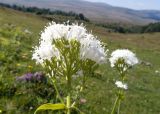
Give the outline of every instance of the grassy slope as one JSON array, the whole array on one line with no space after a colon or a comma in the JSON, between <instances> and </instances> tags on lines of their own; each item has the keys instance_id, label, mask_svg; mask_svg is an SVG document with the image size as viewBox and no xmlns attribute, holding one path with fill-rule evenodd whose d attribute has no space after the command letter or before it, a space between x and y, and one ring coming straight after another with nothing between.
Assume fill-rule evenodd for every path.
<instances>
[{"instance_id":1,"label":"grassy slope","mask_svg":"<svg viewBox=\"0 0 160 114\"><path fill-rule=\"evenodd\" d=\"M140 59L144 61L145 64L141 64L134 68L129 72L128 77L129 88L127 92L126 91L127 96L121 107L121 114L159 114L160 110L158 106L160 106L160 90L159 86L160 78L160 74L156 74L154 70L160 70L160 38L159 40L160 33L146 34L125 34L111 33L107 33L104 28L97 27L92 24L87 24L88 29L93 31L101 40L107 43L110 50L113 50L119 48L128 48L135 52ZM87 114L108 114L115 98L114 93L115 91L114 82L117 78L117 73L111 69L108 65L102 65L101 68L103 76L100 78L91 78L87 81L89 81L88 87L85 93L85 98L87 99L87 103L83 106L82 105L82 110L86 110ZM20 27L28 29L34 33L33 39L37 38L39 33L48 21L38 17L30 14L26 14L19 12L2 8L0 8L0 21L1 27L6 23L11 23ZM0 37L2 42L3 38L3 44L10 42L4 38ZM25 51L29 53L32 46L33 45L27 44L30 48ZM149 66L146 64L148 63L152 64Z\"/></svg>"},{"instance_id":2,"label":"grassy slope","mask_svg":"<svg viewBox=\"0 0 160 114\"><path fill-rule=\"evenodd\" d=\"M35 33L35 32L38 33L46 23L47 21L38 17L39 16L30 15L32 14L26 14L28 13L24 14L23 12L20 12L4 8L0 7L0 24L10 23L16 25L18 25L25 28L30 29Z\"/></svg>"}]
</instances>

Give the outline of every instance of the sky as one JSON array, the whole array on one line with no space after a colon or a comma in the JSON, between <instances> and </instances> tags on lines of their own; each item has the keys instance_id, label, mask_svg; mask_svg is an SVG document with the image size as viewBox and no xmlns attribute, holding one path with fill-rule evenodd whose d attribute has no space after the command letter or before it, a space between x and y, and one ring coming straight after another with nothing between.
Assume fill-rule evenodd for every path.
<instances>
[{"instance_id":1,"label":"sky","mask_svg":"<svg viewBox=\"0 0 160 114\"><path fill-rule=\"evenodd\" d=\"M102 2L115 6L117 6L129 8L139 10L147 9L148 10L152 9L155 10L160 10L160 0L87 0L85 1L96 2Z\"/></svg>"}]
</instances>

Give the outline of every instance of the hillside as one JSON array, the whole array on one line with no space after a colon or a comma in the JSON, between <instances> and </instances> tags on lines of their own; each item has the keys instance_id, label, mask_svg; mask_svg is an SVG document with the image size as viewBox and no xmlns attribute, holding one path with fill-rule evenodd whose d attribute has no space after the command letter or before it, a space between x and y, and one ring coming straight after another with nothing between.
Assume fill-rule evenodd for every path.
<instances>
[{"instance_id":1,"label":"hillside","mask_svg":"<svg viewBox=\"0 0 160 114\"><path fill-rule=\"evenodd\" d=\"M32 48L37 42L40 32L48 22L48 20L38 16L31 14L17 11L5 8L0 8L0 70L0 75L3 76L2 83L0 79L0 85L4 83L5 86L0 86L0 109L4 111L8 114L32 114L36 107L34 106L39 106L40 104L53 101L47 93L48 87L39 85L34 87L28 84L23 84L15 82L15 77L24 74L28 72L35 72L43 69L38 66L31 60ZM160 33L144 34L127 34L111 33L107 32L105 28L97 26L93 24L89 23L85 23L89 31L93 30L92 32L99 38L108 45L107 48L109 48L110 52L118 48L127 48L135 52L140 60L142 62L130 72L129 72L127 80L129 88L126 92L127 96L123 102L121 109L121 114L158 114L160 111L159 107L160 105L159 97L160 91L159 85L160 79L160 74L155 71L160 71L160 60L159 62L160 54L160 38L159 40ZM102 75L102 77L92 77L88 79L87 89L84 93L83 98L85 98L87 102L83 105L83 103L80 108L88 114L104 114L109 113L113 104L115 96L114 97L115 91L114 82L117 75L118 74L107 65L102 65L99 71ZM66 17L61 17L55 16L55 18L64 21ZM39 93L40 89L46 91ZM50 87L49 91L50 93L52 89ZM46 98L51 100L47 102ZM26 85L28 89L24 89ZM31 32L26 32L26 30ZM32 69L29 67L32 66Z\"/></svg>"},{"instance_id":2,"label":"hillside","mask_svg":"<svg viewBox=\"0 0 160 114\"><path fill-rule=\"evenodd\" d=\"M54 10L73 11L77 13L82 13L88 18L93 21L100 23L111 23L109 22L116 23L114 22L118 23L122 22L123 23L135 24L142 25L147 24L152 22L156 22L160 20L160 11L144 10L135 10L124 8L109 6L111 5L100 3L93 3L85 1L79 0L33 0L0 0L0 2L12 4L15 4L29 6L36 6L42 8L49 8L53 10Z\"/></svg>"}]
</instances>

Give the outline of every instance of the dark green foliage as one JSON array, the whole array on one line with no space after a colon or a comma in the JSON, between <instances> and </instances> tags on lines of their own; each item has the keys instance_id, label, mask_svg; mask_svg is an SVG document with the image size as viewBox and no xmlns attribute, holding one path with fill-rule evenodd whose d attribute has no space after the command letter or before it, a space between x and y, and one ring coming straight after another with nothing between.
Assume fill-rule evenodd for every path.
<instances>
[{"instance_id":1,"label":"dark green foliage","mask_svg":"<svg viewBox=\"0 0 160 114\"><path fill-rule=\"evenodd\" d=\"M15 85L8 83L0 82L0 98L2 98L4 96L8 98L12 98L15 94L16 90L17 92L17 87L16 89Z\"/></svg>"},{"instance_id":2,"label":"dark green foliage","mask_svg":"<svg viewBox=\"0 0 160 114\"><path fill-rule=\"evenodd\" d=\"M143 33L154 32L160 32L160 22L156 22L158 23L152 23L147 25L143 27L142 26L142 31Z\"/></svg>"},{"instance_id":3,"label":"dark green foliage","mask_svg":"<svg viewBox=\"0 0 160 114\"><path fill-rule=\"evenodd\" d=\"M44 82L23 82L14 80L13 79L11 83L3 81L4 82L0 82L0 100L2 100L6 98L9 100L20 100L20 102L16 102L15 108L21 110L21 111L25 111L29 112L30 109L35 110L35 108L39 105L43 103L47 103L49 102L54 103L56 100L55 92L52 85L47 82L46 83ZM3 106L3 111L8 112L7 107L5 107L4 102L0 104ZM4 80L5 80L5 78L1 78Z\"/></svg>"},{"instance_id":4,"label":"dark green foliage","mask_svg":"<svg viewBox=\"0 0 160 114\"><path fill-rule=\"evenodd\" d=\"M89 19L85 17L82 13L81 13L77 15L76 14L75 19L79 20L83 20L87 22L89 22Z\"/></svg>"},{"instance_id":5,"label":"dark green foliage","mask_svg":"<svg viewBox=\"0 0 160 114\"><path fill-rule=\"evenodd\" d=\"M124 25L120 23L119 24L115 23L114 24L110 23L112 24L98 24L96 25L101 26L105 28L109 29L109 32L113 32L124 33L141 33L142 29L142 26L128 25Z\"/></svg>"},{"instance_id":6,"label":"dark green foliage","mask_svg":"<svg viewBox=\"0 0 160 114\"><path fill-rule=\"evenodd\" d=\"M26 106L21 106L22 105L28 105L28 108L26 110L30 109L29 108L29 106L37 107L37 106L41 104L39 103L47 103L49 102L54 103L56 100L56 96L53 86L47 82L46 83L42 82L35 82L37 83L33 82L35 83L31 82L21 82L17 81L16 84L17 82L17 89L16 94L15 96L19 97L24 98L28 96L29 98L27 102L24 103L26 104L22 104L20 105L22 109L23 108L26 108ZM32 101L33 99L33 103Z\"/></svg>"},{"instance_id":7,"label":"dark green foliage","mask_svg":"<svg viewBox=\"0 0 160 114\"><path fill-rule=\"evenodd\" d=\"M116 24L117 23L113 24L98 24L96 25L101 26L105 28L109 29L109 32L113 32L124 33L147 33L160 32L160 22L156 22L158 23L151 23L147 25L142 26L130 25Z\"/></svg>"}]
</instances>

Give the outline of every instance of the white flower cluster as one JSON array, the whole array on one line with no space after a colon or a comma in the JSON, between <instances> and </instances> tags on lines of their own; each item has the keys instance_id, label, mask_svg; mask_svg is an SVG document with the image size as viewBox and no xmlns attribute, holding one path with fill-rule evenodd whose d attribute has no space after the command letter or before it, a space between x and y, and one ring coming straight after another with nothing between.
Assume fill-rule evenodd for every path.
<instances>
[{"instance_id":1,"label":"white flower cluster","mask_svg":"<svg viewBox=\"0 0 160 114\"><path fill-rule=\"evenodd\" d=\"M128 88L127 84L123 83L120 81L116 81L115 83L117 87L123 89L127 90Z\"/></svg>"},{"instance_id":2,"label":"white flower cluster","mask_svg":"<svg viewBox=\"0 0 160 114\"><path fill-rule=\"evenodd\" d=\"M111 58L109 60L111 64L111 68L112 66L113 68L119 59L124 59L125 63L126 64L130 66L132 66L138 63L138 60L135 54L129 50L127 49L118 49L114 51L113 51L111 55Z\"/></svg>"},{"instance_id":3,"label":"white flower cluster","mask_svg":"<svg viewBox=\"0 0 160 114\"><path fill-rule=\"evenodd\" d=\"M88 33L87 32L86 28L82 25L74 24L71 25L67 24L57 24L53 22L46 27L45 28L41 35L39 46L35 48L32 59L34 59L38 62L36 63L43 63L44 60L49 60L53 57L59 57L59 53L58 49L54 46L53 41L53 40L57 39L64 38L70 41L72 39L74 39L81 43L80 52L80 58L83 59L90 59L94 61L99 64L102 63L106 62L106 53L104 47L102 46L100 41L95 38L92 34Z\"/></svg>"}]
</instances>

